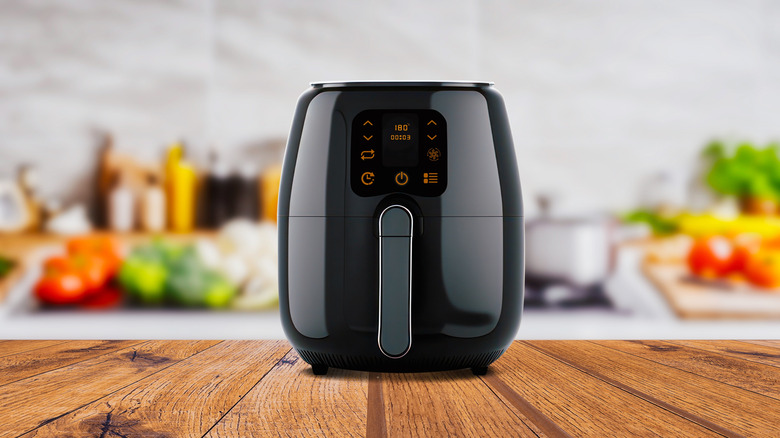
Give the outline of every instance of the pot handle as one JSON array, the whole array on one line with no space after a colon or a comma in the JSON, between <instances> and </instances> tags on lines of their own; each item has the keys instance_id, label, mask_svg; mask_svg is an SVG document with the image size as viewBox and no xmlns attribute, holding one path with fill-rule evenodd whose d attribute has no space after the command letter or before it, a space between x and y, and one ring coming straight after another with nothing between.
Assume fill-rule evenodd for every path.
<instances>
[{"instance_id":1,"label":"pot handle","mask_svg":"<svg viewBox=\"0 0 780 438\"><path fill-rule=\"evenodd\" d=\"M382 211L379 217L379 307L378 346L383 354L391 358L402 358L409 350L411 346L411 295L413 218L409 209L400 205L391 205Z\"/></svg>"}]
</instances>

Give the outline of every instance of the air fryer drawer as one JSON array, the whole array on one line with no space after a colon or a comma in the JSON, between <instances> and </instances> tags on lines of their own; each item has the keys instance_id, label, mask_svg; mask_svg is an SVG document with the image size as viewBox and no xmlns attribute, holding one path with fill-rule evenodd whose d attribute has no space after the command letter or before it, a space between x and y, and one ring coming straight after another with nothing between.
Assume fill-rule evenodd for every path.
<instances>
[{"instance_id":1,"label":"air fryer drawer","mask_svg":"<svg viewBox=\"0 0 780 438\"><path fill-rule=\"evenodd\" d=\"M503 296L503 219L499 217L436 217L424 219L424 234L413 237L412 294L412 329L414 335L441 334L457 337L475 337L487 334L495 327L500 316ZM376 332L378 323L378 238L374 235L375 218L347 218L345 222L345 269L344 312L350 328L359 331Z\"/></svg>"}]
</instances>

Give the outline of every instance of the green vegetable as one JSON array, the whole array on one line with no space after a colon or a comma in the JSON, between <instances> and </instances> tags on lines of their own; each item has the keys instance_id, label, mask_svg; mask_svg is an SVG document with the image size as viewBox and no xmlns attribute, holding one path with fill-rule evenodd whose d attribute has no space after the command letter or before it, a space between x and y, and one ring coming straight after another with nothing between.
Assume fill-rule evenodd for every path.
<instances>
[{"instance_id":1,"label":"green vegetable","mask_svg":"<svg viewBox=\"0 0 780 438\"><path fill-rule=\"evenodd\" d=\"M237 294L237 289L226 279L222 276L217 274L209 278L209 285L205 291L204 302L207 307L214 308L222 308L227 306Z\"/></svg>"},{"instance_id":2,"label":"green vegetable","mask_svg":"<svg viewBox=\"0 0 780 438\"><path fill-rule=\"evenodd\" d=\"M14 268L15 264L15 262L9 259L2 257L0 257L0 278L4 277Z\"/></svg>"},{"instance_id":3,"label":"green vegetable","mask_svg":"<svg viewBox=\"0 0 780 438\"><path fill-rule=\"evenodd\" d=\"M120 286L134 298L144 304L159 304L164 301L168 274L168 270L161 258L150 252L143 250L139 251L134 251L123 263L118 274L118 279Z\"/></svg>"},{"instance_id":4,"label":"green vegetable","mask_svg":"<svg viewBox=\"0 0 780 438\"><path fill-rule=\"evenodd\" d=\"M193 251L188 250L172 267L171 273L168 284L169 297L178 304L189 307L208 307L215 308L224 307L230 303L237 291L225 277L213 270L206 268Z\"/></svg>"},{"instance_id":5,"label":"green vegetable","mask_svg":"<svg viewBox=\"0 0 780 438\"><path fill-rule=\"evenodd\" d=\"M702 154L711 166L706 176L707 183L715 191L723 194L736 196L740 198L753 198L775 200L780 200L780 160L778 156L778 144L770 144L763 148L759 148L749 143L743 143L734 148L734 153L729 155L727 146L721 142L716 141L709 144L704 150Z\"/></svg>"},{"instance_id":6,"label":"green vegetable","mask_svg":"<svg viewBox=\"0 0 780 438\"><path fill-rule=\"evenodd\" d=\"M161 240L157 240L149 244L136 247L122 265L118 277L120 286L138 301L144 304L160 304L164 302L189 307L205 307L218 308L227 306L237 294L236 288L221 274L206 267L198 257L193 245L174 245Z\"/></svg>"},{"instance_id":7,"label":"green vegetable","mask_svg":"<svg viewBox=\"0 0 780 438\"><path fill-rule=\"evenodd\" d=\"M679 227L677 222L674 218L663 216L648 210L639 209L628 213L623 216L623 221L631 223L641 223L649 225L655 235L668 235L676 233Z\"/></svg>"}]
</instances>

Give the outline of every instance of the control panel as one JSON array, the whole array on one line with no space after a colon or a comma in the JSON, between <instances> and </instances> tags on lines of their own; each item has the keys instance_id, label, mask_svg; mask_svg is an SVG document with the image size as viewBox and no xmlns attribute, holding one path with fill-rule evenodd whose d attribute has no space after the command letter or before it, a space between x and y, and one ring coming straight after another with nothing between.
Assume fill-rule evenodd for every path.
<instances>
[{"instance_id":1,"label":"control panel","mask_svg":"<svg viewBox=\"0 0 780 438\"><path fill-rule=\"evenodd\" d=\"M352 190L360 196L374 196L395 192L399 192L422 196L439 196L445 191L447 183L447 136L446 122L441 114L433 110L369 110L359 113L353 120L350 153L351 173L350 178Z\"/></svg>"}]
</instances>

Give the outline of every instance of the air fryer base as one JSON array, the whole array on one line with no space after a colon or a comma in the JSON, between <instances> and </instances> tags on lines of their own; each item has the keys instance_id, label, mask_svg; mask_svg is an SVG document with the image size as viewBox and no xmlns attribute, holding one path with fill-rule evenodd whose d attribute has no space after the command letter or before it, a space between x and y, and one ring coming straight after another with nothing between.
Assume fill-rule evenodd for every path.
<instances>
[{"instance_id":1,"label":"air fryer base","mask_svg":"<svg viewBox=\"0 0 780 438\"><path fill-rule=\"evenodd\" d=\"M507 349L503 349L482 353L477 353L438 357L420 358L410 361L399 362L396 360L374 356L333 354L295 348L296 351L305 362L311 365L316 374L324 374L322 366L360 371L383 372L422 372L455 370L469 368L476 374L483 374L487 367L498 359Z\"/></svg>"}]
</instances>

